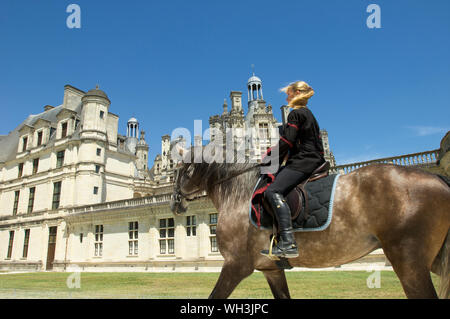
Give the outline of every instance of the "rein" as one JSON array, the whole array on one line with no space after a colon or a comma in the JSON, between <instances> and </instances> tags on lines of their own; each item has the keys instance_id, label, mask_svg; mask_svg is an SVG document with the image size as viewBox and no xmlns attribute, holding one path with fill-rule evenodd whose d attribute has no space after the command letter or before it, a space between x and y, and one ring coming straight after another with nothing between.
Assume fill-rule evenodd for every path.
<instances>
[{"instance_id":1,"label":"rein","mask_svg":"<svg viewBox=\"0 0 450 319\"><path fill-rule=\"evenodd\" d=\"M177 202L181 202L182 199L185 199L187 201L192 201L196 199L196 197L190 199L186 197L199 192L199 190L188 193L183 193L180 188L178 184L179 172L179 168L176 173L176 183L174 194L174 201ZM225 178L220 179L212 184L212 186L214 186L222 183L236 177L253 169L261 166L261 164L257 164L246 169L238 172L232 175Z\"/></svg>"}]
</instances>

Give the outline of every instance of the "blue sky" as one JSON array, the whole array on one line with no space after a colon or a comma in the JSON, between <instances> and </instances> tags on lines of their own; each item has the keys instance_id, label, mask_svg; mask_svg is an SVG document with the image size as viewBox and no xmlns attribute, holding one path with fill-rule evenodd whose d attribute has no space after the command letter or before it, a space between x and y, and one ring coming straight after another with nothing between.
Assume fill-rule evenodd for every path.
<instances>
[{"instance_id":1,"label":"blue sky","mask_svg":"<svg viewBox=\"0 0 450 319\"><path fill-rule=\"evenodd\" d=\"M305 80L317 91L309 104L321 127L328 130L331 148L338 164L437 149L442 138L450 127L450 1L375 0L273 1L148 1L52 0L30 1L2 0L0 6L0 103L2 111L0 134L7 134L30 114L40 113L45 105L61 105L65 83L87 91L99 84L112 100L110 111L120 116L119 133L126 135L126 122L131 117L137 118L150 146L150 164L161 149L161 137L179 126L193 130L194 120L203 120L203 129L207 129L209 116L221 113L223 101L232 90L242 91L246 99L246 83L251 74L251 65L255 64L255 72L263 81L264 99L273 106L276 117L280 119L279 107L286 102L279 88L295 80ZM381 7L381 29L368 29L366 7L373 2ZM81 29L68 29L66 8L73 2L81 7Z\"/></svg>"}]
</instances>

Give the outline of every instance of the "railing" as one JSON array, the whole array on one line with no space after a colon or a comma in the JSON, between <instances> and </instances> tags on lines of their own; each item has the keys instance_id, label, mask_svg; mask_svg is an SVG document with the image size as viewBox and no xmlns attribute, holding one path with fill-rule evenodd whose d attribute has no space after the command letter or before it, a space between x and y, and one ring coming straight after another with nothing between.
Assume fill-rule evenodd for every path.
<instances>
[{"instance_id":1,"label":"railing","mask_svg":"<svg viewBox=\"0 0 450 319\"><path fill-rule=\"evenodd\" d=\"M68 209L68 214L73 214L89 212L107 210L111 209L130 208L148 205L164 204L168 204L170 202L172 194L159 194L161 195L156 195L138 198L133 198L111 202L95 204L76 207ZM198 198L206 196L206 192L203 192Z\"/></svg>"},{"instance_id":2,"label":"railing","mask_svg":"<svg viewBox=\"0 0 450 319\"><path fill-rule=\"evenodd\" d=\"M346 174L351 172L359 168L373 164L380 163L391 164L403 166L426 167L432 167L437 165L437 161L439 152L439 149L435 150L417 153L409 154L393 157L377 159L369 161L347 164L337 166L330 169L330 173L335 173Z\"/></svg>"},{"instance_id":3,"label":"railing","mask_svg":"<svg viewBox=\"0 0 450 319\"><path fill-rule=\"evenodd\" d=\"M133 198L122 200L104 203L88 205L73 208L69 209L69 214L97 211L103 210L124 208L135 207L154 204L161 203L166 203L170 202L171 194L163 194L159 195L137 198Z\"/></svg>"}]
</instances>

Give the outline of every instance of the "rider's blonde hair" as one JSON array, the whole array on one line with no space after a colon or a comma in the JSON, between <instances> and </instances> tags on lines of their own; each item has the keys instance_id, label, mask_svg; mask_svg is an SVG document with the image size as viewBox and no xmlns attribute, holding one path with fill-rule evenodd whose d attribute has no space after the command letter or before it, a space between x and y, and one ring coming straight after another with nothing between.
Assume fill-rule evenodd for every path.
<instances>
[{"instance_id":1,"label":"rider's blonde hair","mask_svg":"<svg viewBox=\"0 0 450 319\"><path fill-rule=\"evenodd\" d=\"M303 107L306 107L309 98L313 96L315 92L314 91L306 82L302 81L297 81L292 83L287 86L280 89L280 91L287 93L290 89L294 92L299 91L301 92L293 98L290 102L288 106L295 109Z\"/></svg>"}]
</instances>

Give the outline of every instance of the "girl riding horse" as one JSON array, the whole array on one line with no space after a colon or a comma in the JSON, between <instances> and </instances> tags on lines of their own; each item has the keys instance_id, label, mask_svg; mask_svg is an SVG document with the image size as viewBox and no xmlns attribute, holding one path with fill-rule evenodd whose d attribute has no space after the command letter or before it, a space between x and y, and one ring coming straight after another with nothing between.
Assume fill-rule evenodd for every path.
<instances>
[{"instance_id":1,"label":"girl riding horse","mask_svg":"<svg viewBox=\"0 0 450 319\"><path fill-rule=\"evenodd\" d=\"M289 192L308 177L317 168L325 162L323 146L318 123L313 114L307 106L308 99L314 95L314 90L306 83L302 81L297 81L280 90L287 94L288 107L293 109L289 114L278 144L267 152L261 161L263 165L270 165L272 160L277 161L280 166L287 156L286 165L279 170L274 181L268 187L265 192L265 197L274 212L278 226L279 235L272 248L272 255L279 257L293 258L298 256L298 250L292 226L290 209L285 199ZM269 256L269 250L262 250L261 254Z\"/></svg>"}]
</instances>

